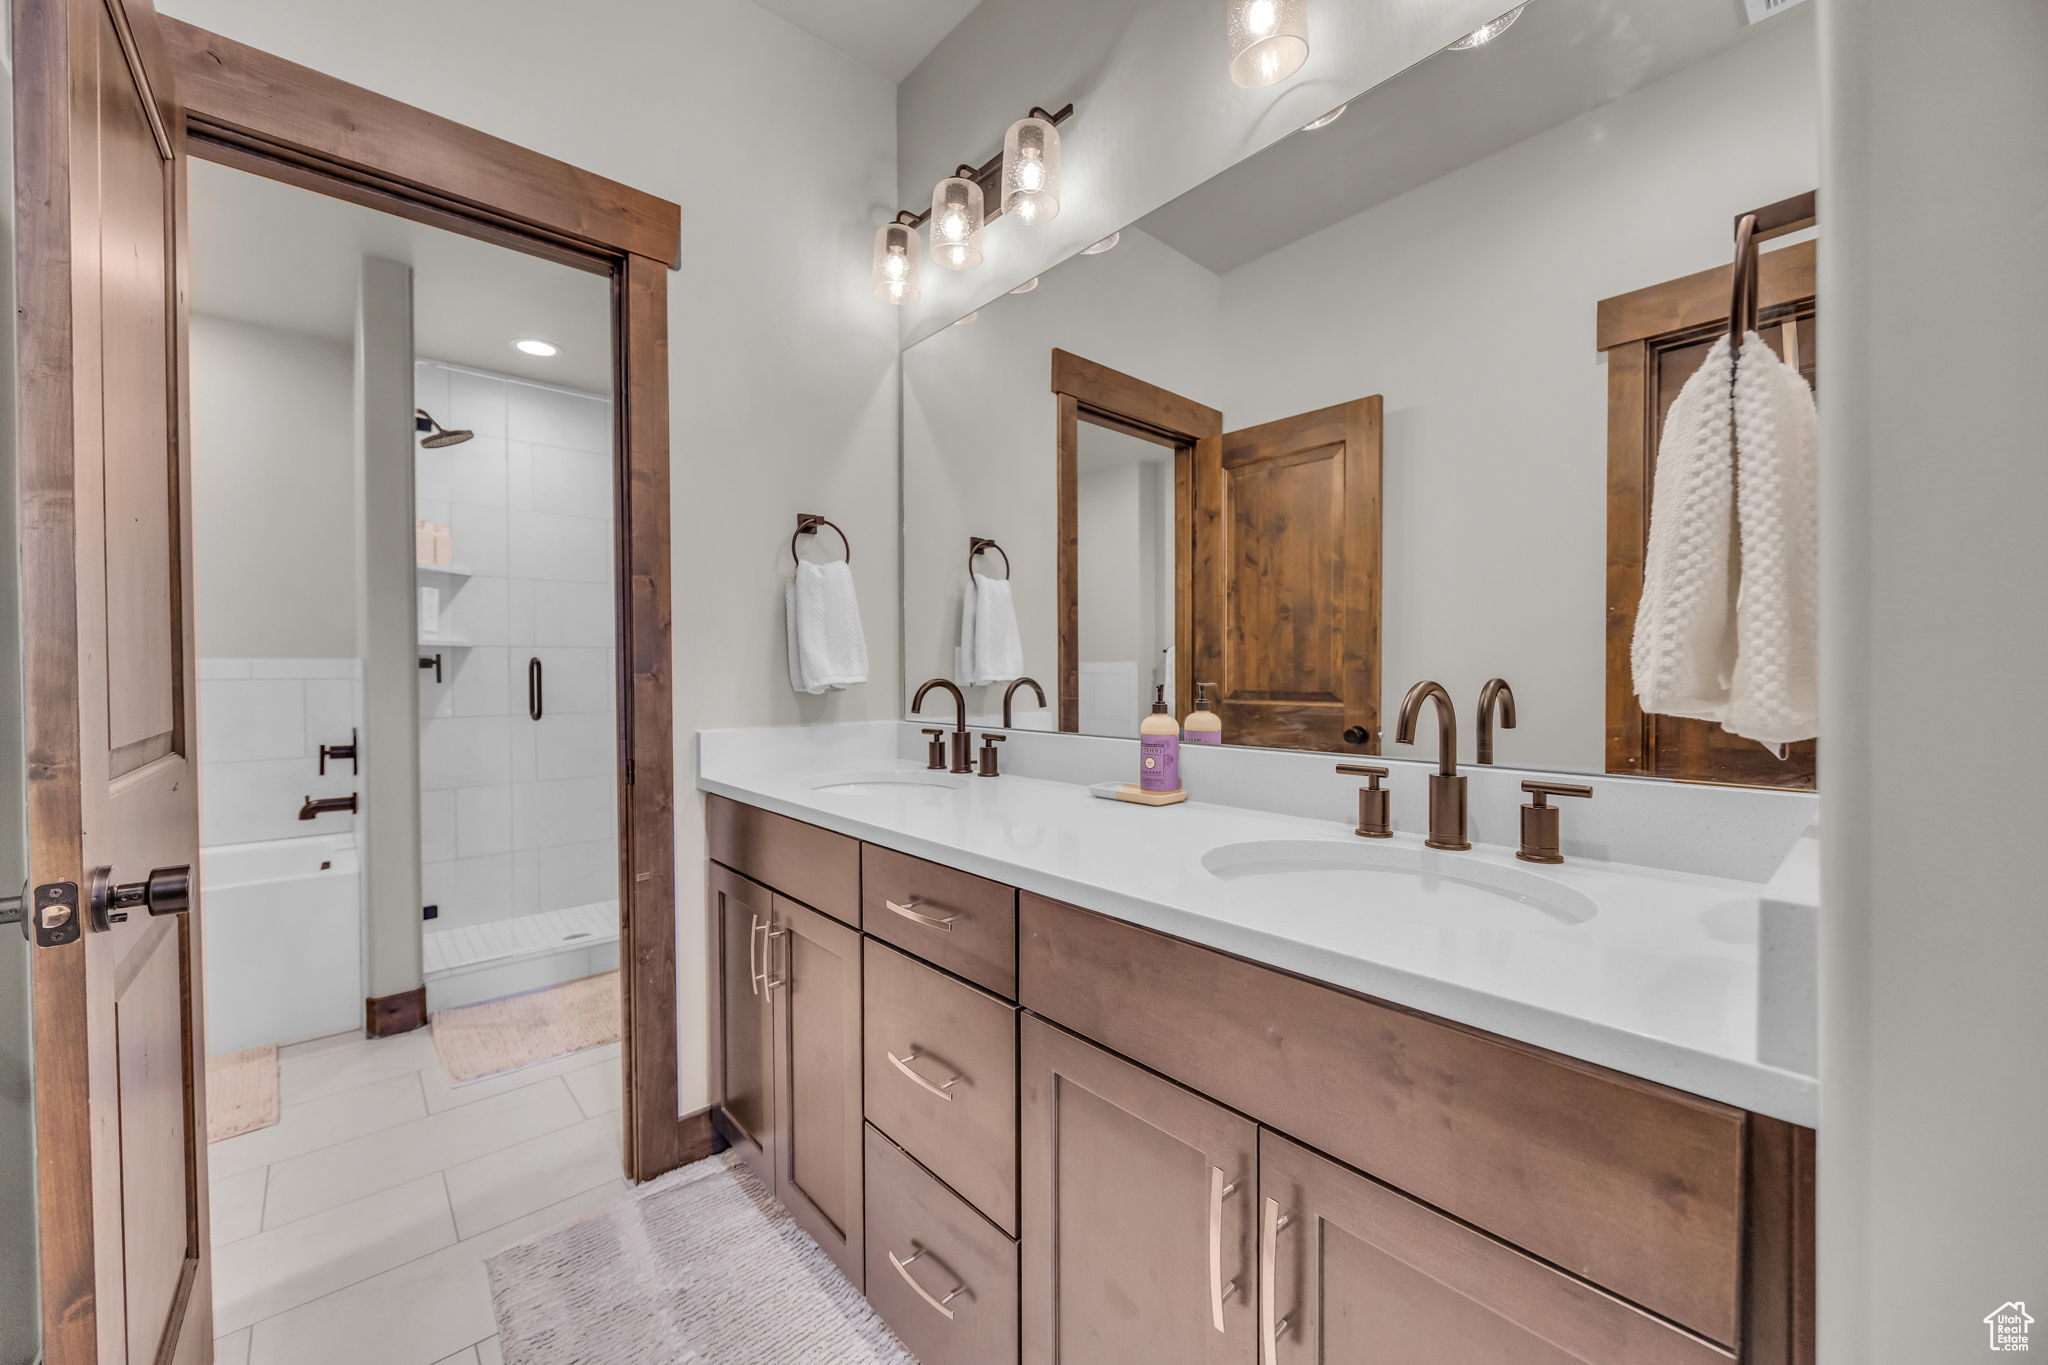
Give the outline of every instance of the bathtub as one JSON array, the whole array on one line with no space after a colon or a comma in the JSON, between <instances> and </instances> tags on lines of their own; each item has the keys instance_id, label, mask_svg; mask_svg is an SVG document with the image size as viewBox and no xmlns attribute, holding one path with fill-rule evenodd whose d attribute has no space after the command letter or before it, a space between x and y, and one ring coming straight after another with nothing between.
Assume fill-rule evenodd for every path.
<instances>
[{"instance_id":1,"label":"bathtub","mask_svg":"<svg viewBox=\"0 0 2048 1365\"><path fill-rule=\"evenodd\" d=\"M214 846L201 849L201 895L208 1053L220 1054L263 1044L288 1043L361 1028L364 1008L363 925L359 852L352 832Z\"/></svg>"}]
</instances>

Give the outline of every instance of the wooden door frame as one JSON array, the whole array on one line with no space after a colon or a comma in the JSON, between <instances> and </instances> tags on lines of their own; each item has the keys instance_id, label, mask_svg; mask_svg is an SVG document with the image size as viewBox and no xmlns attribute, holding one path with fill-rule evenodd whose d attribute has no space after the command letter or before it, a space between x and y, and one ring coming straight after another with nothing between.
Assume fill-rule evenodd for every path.
<instances>
[{"instance_id":1,"label":"wooden door frame","mask_svg":"<svg viewBox=\"0 0 2048 1365\"><path fill-rule=\"evenodd\" d=\"M680 208L675 204L167 16L160 24L182 100L188 151L197 157L609 277L613 284L618 766L625 1167L634 1179L648 1179L712 1148L707 1115L678 1116L674 786L671 619L667 271L680 263Z\"/></svg>"},{"instance_id":2,"label":"wooden door frame","mask_svg":"<svg viewBox=\"0 0 2048 1365\"><path fill-rule=\"evenodd\" d=\"M1733 266L1725 265L1599 301L1595 342L1608 365L1608 501L1605 676L1605 772L1653 776L1654 718L1643 713L1633 686L1631 650L1642 586L1651 507L1651 484L1660 417L1648 410L1658 353L1673 344L1703 341L1728 325ZM1812 239L1759 255L1759 317L1809 311L1816 296L1817 246Z\"/></svg>"},{"instance_id":3,"label":"wooden door frame","mask_svg":"<svg viewBox=\"0 0 2048 1365\"><path fill-rule=\"evenodd\" d=\"M1056 347L1051 351L1051 390L1056 398L1058 655L1057 676L1058 731L1075 734L1079 729L1078 427L1082 420L1175 449L1176 562L1175 566L1176 716L1191 711L1192 592L1194 557L1193 457L1197 442L1222 436L1222 412Z\"/></svg>"}]
</instances>

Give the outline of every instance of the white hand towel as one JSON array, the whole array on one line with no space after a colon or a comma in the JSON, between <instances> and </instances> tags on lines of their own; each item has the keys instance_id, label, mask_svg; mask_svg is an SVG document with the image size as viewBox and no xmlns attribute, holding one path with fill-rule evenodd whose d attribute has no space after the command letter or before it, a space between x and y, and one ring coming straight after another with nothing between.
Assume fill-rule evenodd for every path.
<instances>
[{"instance_id":1,"label":"white hand towel","mask_svg":"<svg viewBox=\"0 0 2048 1365\"><path fill-rule=\"evenodd\" d=\"M1010 581L975 573L972 627L974 681L979 684L1011 681L1023 674L1023 650Z\"/></svg>"},{"instance_id":2,"label":"white hand towel","mask_svg":"<svg viewBox=\"0 0 2048 1365\"><path fill-rule=\"evenodd\" d=\"M972 575L969 584L963 593L959 644L956 650L955 675L963 686L981 685L985 680L978 675L975 645L978 586L974 580L979 575Z\"/></svg>"},{"instance_id":3,"label":"white hand towel","mask_svg":"<svg viewBox=\"0 0 2048 1365\"><path fill-rule=\"evenodd\" d=\"M1734 441L1731 396L1734 379L1733 349L1725 336L1715 342L1701 368L1684 384L1667 417L1655 467L1649 540L1631 655L1633 685L1644 712L1719 721L1726 710L1736 666L1734 533L1733 506Z\"/></svg>"},{"instance_id":4,"label":"white hand towel","mask_svg":"<svg viewBox=\"0 0 2048 1365\"><path fill-rule=\"evenodd\" d=\"M1738 367L1733 396L1741 563L1736 605L1736 665L1722 727L1731 733L1777 747L1818 735L1818 642L1819 608L1817 418L1812 390L1795 369L1753 332L1747 336Z\"/></svg>"},{"instance_id":5,"label":"white hand towel","mask_svg":"<svg viewBox=\"0 0 2048 1365\"><path fill-rule=\"evenodd\" d=\"M849 566L843 561L821 562L802 561L786 594L791 655L791 683L798 691L815 693L867 682L868 660L855 587Z\"/></svg>"}]
</instances>

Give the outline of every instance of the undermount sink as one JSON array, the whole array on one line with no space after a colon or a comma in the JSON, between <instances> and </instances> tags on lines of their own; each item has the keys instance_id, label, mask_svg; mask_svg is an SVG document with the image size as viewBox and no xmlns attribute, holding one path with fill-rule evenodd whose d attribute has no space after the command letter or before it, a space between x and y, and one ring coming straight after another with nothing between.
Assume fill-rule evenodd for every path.
<instances>
[{"instance_id":1,"label":"undermount sink","mask_svg":"<svg viewBox=\"0 0 2048 1365\"><path fill-rule=\"evenodd\" d=\"M830 773L806 779L803 785L811 790L826 794L856 796L901 793L907 788L958 789L968 785L966 778L927 769L879 769L868 771Z\"/></svg>"},{"instance_id":2,"label":"undermount sink","mask_svg":"<svg viewBox=\"0 0 2048 1365\"><path fill-rule=\"evenodd\" d=\"M1562 924L1581 924L1594 916L1598 908L1590 896L1539 872L1485 862L1460 854L1394 843L1305 840L1266 840L1224 845L1204 854L1202 864L1209 873L1225 881L1261 881L1325 903L1361 900L1370 911L1412 914L1466 927L1528 927L1531 911Z\"/></svg>"}]
</instances>

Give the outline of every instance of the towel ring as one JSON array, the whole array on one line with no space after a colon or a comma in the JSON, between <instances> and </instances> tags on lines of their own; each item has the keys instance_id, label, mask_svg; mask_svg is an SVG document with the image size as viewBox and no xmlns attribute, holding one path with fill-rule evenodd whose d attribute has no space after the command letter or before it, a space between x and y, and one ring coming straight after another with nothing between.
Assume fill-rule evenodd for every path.
<instances>
[{"instance_id":1,"label":"towel ring","mask_svg":"<svg viewBox=\"0 0 2048 1365\"><path fill-rule=\"evenodd\" d=\"M1011 565L1003 548L994 539L981 537L970 537L970 548L967 560L967 565L971 578L974 573L975 558L984 551L992 550L1002 557L1005 568L1005 580L1012 575Z\"/></svg>"},{"instance_id":2,"label":"towel ring","mask_svg":"<svg viewBox=\"0 0 2048 1365\"><path fill-rule=\"evenodd\" d=\"M851 555L850 542L841 528L820 514L798 514L790 546L793 560L801 561L797 553L798 537L809 535L816 535L820 526L830 527L840 537L844 550L844 561L850 564Z\"/></svg>"}]
</instances>

